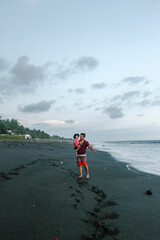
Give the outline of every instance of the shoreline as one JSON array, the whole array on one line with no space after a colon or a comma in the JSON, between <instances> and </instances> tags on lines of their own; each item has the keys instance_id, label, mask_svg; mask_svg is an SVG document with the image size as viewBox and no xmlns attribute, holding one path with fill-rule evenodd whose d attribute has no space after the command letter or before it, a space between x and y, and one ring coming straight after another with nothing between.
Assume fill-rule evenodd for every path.
<instances>
[{"instance_id":1,"label":"shoreline","mask_svg":"<svg viewBox=\"0 0 160 240\"><path fill-rule=\"evenodd\" d=\"M107 152L98 151L95 156L88 148L87 153L87 160L89 168L90 176L89 180L85 179L85 173L83 167L84 179L77 179L78 173L76 162L75 152L72 145L62 142L51 142L45 143L41 142L29 144L29 142L24 141L19 144L15 142L0 142L1 155L0 166L0 188L1 192L0 205L1 215L0 222L2 229L0 239L11 240L23 239L24 240L53 240L57 237L60 240L81 240L94 239L101 240L105 239L114 240L131 240L135 239L140 240L158 240L160 235L160 230L159 226L160 222L160 200L159 177L154 175L141 172L137 174L127 169L125 163L119 161L113 157ZM149 196L145 194L145 190L152 188L153 194Z\"/></svg>"},{"instance_id":2,"label":"shoreline","mask_svg":"<svg viewBox=\"0 0 160 240\"><path fill-rule=\"evenodd\" d=\"M159 171L156 169L149 168L145 168L143 165L146 163L144 162L140 162L136 164L133 162L137 160L135 159L129 158L127 162L127 158L125 155L125 157L121 155L119 155L117 151L116 153L114 152L106 151L105 149L94 146L98 151L107 152L115 159L119 162L125 163L128 170L131 171L135 172L136 173L140 172L148 174L150 174L160 177L160 171ZM120 141L123 142L131 142L129 141ZM146 142L150 141L151 140L146 140ZM157 140L158 142L160 141L158 140ZM139 141L134 141L137 142ZM141 142L140 140L139 142ZM142 163L142 167L141 165Z\"/></svg>"},{"instance_id":3,"label":"shoreline","mask_svg":"<svg viewBox=\"0 0 160 240\"><path fill-rule=\"evenodd\" d=\"M39 143L37 142L49 143L50 141L50 143L54 142L58 142L63 143L72 144L72 141L70 140L57 140L43 139L45 140L41 139L39 140L33 139L27 140L29 139L14 139L16 138L9 139L5 138L7 139L0 138L0 142L4 142L2 141L7 142L7 141L20 142L28 142Z\"/></svg>"},{"instance_id":4,"label":"shoreline","mask_svg":"<svg viewBox=\"0 0 160 240\"><path fill-rule=\"evenodd\" d=\"M129 169L127 170L135 173L138 174L143 174L152 175L158 177L160 177L160 173L158 174L151 172L147 171L147 170L145 171L135 167L130 163L126 161L122 161L112 155L112 153L105 151L96 149L98 150L96 151L100 151L101 153L101 151L105 153L105 152L110 154L113 159L118 162L124 163L126 168Z\"/></svg>"}]
</instances>

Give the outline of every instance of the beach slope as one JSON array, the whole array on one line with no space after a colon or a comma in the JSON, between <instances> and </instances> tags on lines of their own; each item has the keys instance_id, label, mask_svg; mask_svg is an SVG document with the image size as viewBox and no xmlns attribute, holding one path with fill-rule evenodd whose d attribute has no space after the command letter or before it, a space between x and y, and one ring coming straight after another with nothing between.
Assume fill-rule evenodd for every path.
<instances>
[{"instance_id":1,"label":"beach slope","mask_svg":"<svg viewBox=\"0 0 160 240\"><path fill-rule=\"evenodd\" d=\"M137 172L128 171L125 163L119 162L108 153L98 151L95 156L88 148L87 162L89 167L90 177L89 181L85 177L85 173L83 168L84 179L77 179L78 171L76 163L75 152L72 145L66 143L50 142L46 143L36 142L10 141L0 141L0 223L1 229L0 236L0 240L56 240L87 240L100 239L119 240L160 240L160 190L159 186L160 178L157 176L136 171ZM145 194L145 190L152 188L153 194L149 196Z\"/></svg>"}]
</instances>

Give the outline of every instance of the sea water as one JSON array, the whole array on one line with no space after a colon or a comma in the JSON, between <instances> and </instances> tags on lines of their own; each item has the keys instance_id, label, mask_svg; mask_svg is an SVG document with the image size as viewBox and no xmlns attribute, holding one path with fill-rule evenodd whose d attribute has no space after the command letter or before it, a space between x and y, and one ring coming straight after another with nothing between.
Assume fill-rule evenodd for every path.
<instances>
[{"instance_id":1,"label":"sea water","mask_svg":"<svg viewBox=\"0 0 160 240\"><path fill-rule=\"evenodd\" d=\"M121 161L125 162L128 169L129 170L134 171L134 169L136 169L144 172L153 174L158 175L160 176L160 140L147 140L145 141L114 141L108 142L110 141L98 142L93 142L93 145L95 149L108 152L114 157L118 160Z\"/></svg>"}]
</instances>

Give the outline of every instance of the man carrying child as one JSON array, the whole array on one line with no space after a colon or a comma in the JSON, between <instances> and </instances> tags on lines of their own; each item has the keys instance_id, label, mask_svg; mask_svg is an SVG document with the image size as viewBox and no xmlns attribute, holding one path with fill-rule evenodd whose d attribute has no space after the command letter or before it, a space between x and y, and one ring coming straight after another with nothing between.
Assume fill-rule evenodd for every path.
<instances>
[{"instance_id":1,"label":"man carrying child","mask_svg":"<svg viewBox=\"0 0 160 240\"><path fill-rule=\"evenodd\" d=\"M81 133L80 135L80 139L78 143L78 140L79 134L75 134L73 138L77 140L74 140L74 145L76 150L77 160L77 165L79 169L80 175L79 174L78 178L82 178L83 177L82 170L82 165L84 165L86 173L86 178L89 178L89 172L86 160L86 150L87 146L89 148L96 154L96 151L90 146L89 142L85 140L85 133Z\"/></svg>"}]
</instances>

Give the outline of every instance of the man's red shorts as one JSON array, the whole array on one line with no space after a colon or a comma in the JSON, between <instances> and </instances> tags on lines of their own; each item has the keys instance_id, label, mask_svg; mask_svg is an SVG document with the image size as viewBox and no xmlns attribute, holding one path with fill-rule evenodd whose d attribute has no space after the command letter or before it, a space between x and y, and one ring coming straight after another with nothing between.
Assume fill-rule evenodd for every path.
<instances>
[{"instance_id":1,"label":"man's red shorts","mask_svg":"<svg viewBox=\"0 0 160 240\"><path fill-rule=\"evenodd\" d=\"M86 156L77 156L77 165L80 166L83 164L85 167L87 165L86 160Z\"/></svg>"}]
</instances>

